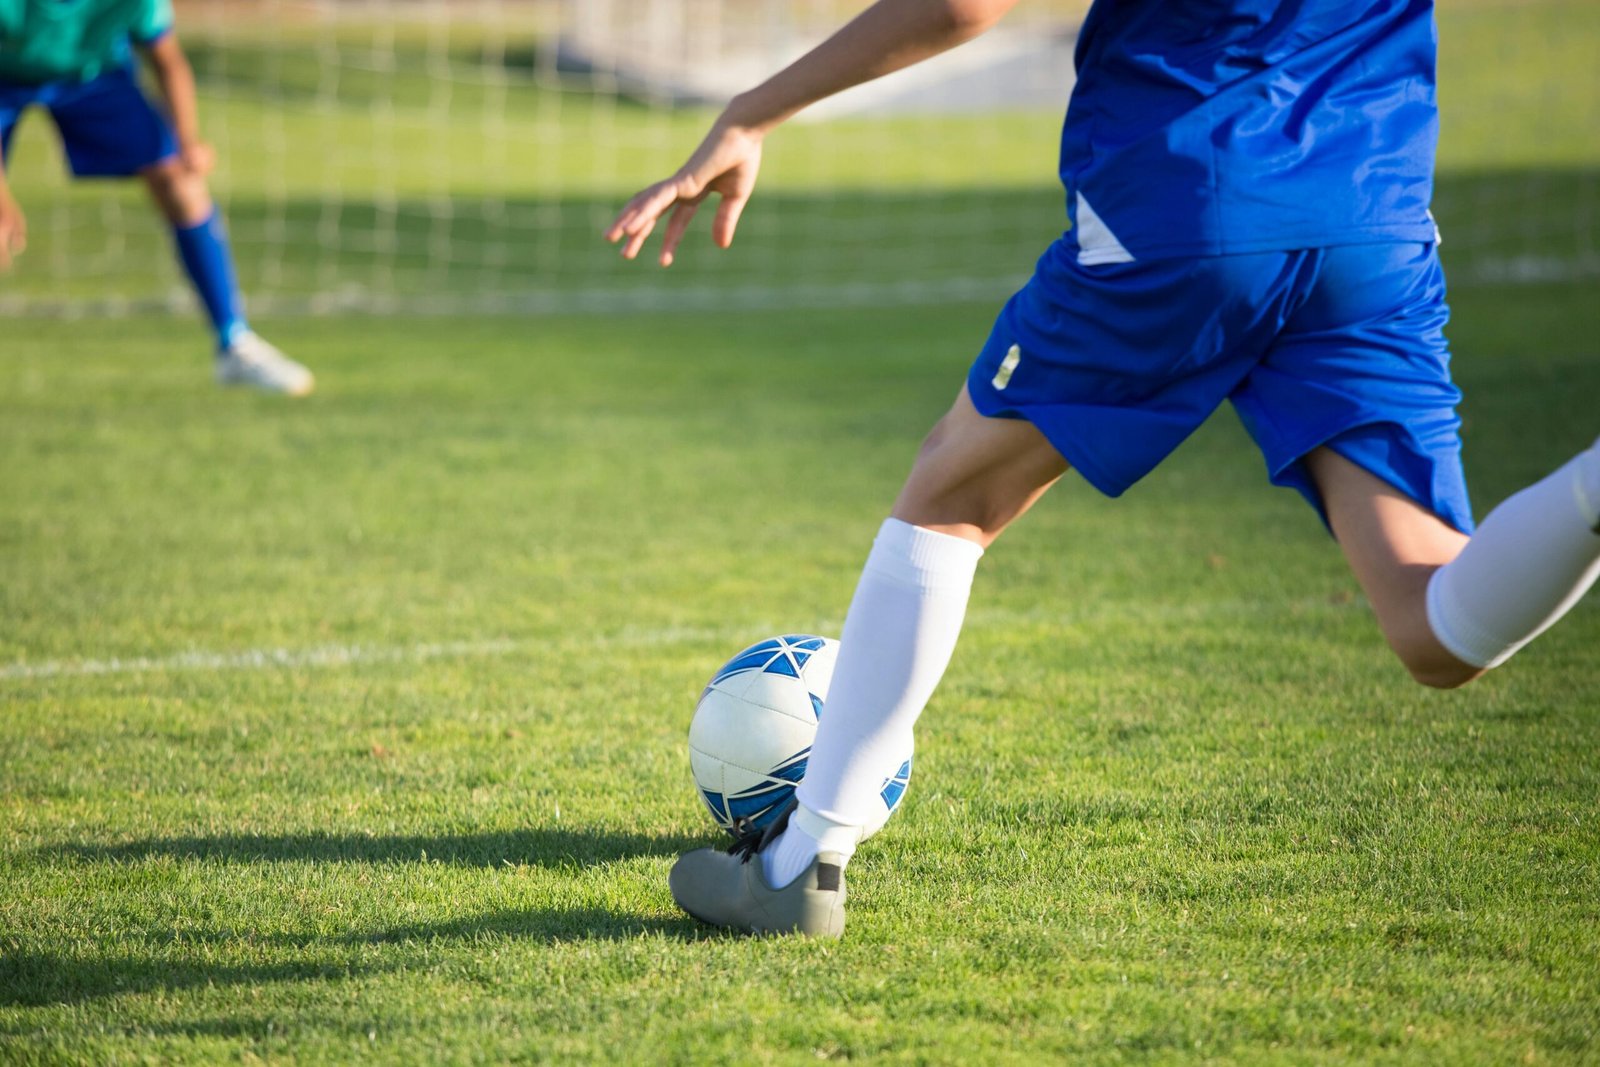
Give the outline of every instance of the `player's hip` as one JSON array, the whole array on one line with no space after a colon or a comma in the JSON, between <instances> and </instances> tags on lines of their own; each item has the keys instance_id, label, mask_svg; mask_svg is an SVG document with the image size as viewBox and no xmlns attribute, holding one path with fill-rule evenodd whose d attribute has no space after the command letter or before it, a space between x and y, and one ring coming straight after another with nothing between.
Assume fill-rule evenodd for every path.
<instances>
[{"instance_id":1,"label":"player's hip","mask_svg":"<svg viewBox=\"0 0 1600 1067\"><path fill-rule=\"evenodd\" d=\"M1009 301L1003 316L1023 348L1040 358L1143 378L1194 373L1221 359L1260 358L1276 345L1311 335L1398 335L1416 342L1438 343L1447 314L1443 270L1432 242L1384 242L1282 251L1085 264L1058 244L1041 258L1033 278Z\"/></svg>"}]
</instances>

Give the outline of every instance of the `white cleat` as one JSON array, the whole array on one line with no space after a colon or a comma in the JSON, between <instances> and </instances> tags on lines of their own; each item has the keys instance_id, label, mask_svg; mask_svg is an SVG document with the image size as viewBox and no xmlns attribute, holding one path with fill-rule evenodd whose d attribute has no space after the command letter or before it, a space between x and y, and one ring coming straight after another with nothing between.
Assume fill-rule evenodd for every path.
<instances>
[{"instance_id":1,"label":"white cleat","mask_svg":"<svg viewBox=\"0 0 1600 1067\"><path fill-rule=\"evenodd\" d=\"M315 378L306 367L290 359L274 346L253 332L245 330L236 335L230 345L219 354L216 371L217 382L222 385L247 385L264 391L293 396L304 396L312 392Z\"/></svg>"}]
</instances>

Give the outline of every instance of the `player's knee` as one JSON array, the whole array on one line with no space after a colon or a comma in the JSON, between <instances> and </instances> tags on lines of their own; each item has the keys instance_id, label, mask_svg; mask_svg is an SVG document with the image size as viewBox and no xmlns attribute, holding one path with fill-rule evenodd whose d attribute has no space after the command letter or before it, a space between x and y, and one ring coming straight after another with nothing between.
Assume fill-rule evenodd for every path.
<instances>
[{"instance_id":1,"label":"player's knee","mask_svg":"<svg viewBox=\"0 0 1600 1067\"><path fill-rule=\"evenodd\" d=\"M182 226L197 225L211 215L212 205L208 188L204 178L188 170L175 159L161 162L143 171L142 176L162 214L172 223Z\"/></svg>"}]
</instances>

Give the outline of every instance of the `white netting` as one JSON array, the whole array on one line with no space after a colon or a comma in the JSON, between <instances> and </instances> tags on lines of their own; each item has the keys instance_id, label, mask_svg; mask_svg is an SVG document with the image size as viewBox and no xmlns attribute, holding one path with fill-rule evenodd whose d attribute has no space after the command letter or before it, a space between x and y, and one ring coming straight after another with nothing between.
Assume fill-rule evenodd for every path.
<instances>
[{"instance_id":1,"label":"white netting","mask_svg":"<svg viewBox=\"0 0 1600 1067\"><path fill-rule=\"evenodd\" d=\"M1071 46L1084 6L1074 0L1023 0L998 31L937 61L833 100L770 140L763 180L732 251L717 252L701 234L670 271L619 263L597 235L626 196L680 162L721 100L797 55L858 7L830 0L348 0L179 3L179 33L200 78L204 126L222 160L213 184L225 211L251 307L259 311L611 310L676 306L876 303L1003 295L1063 223L1054 167L1061 110L1072 82ZM1600 37L1600 7L1587 0L1446 0L1441 19L1445 121L1438 209L1453 270L1507 281L1600 273ZM102 182L68 184L43 114L26 119L7 169L32 222L33 246L14 273L0 278L0 313L82 313L189 304L163 233L136 187Z\"/></svg>"}]
</instances>

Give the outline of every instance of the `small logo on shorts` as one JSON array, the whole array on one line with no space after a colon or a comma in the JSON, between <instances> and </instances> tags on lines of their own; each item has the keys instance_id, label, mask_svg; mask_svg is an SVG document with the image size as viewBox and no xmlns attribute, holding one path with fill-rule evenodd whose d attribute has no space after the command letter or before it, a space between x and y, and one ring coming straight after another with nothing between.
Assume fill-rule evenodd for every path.
<instances>
[{"instance_id":1,"label":"small logo on shorts","mask_svg":"<svg viewBox=\"0 0 1600 1067\"><path fill-rule=\"evenodd\" d=\"M997 390L1004 390L1008 385L1021 357L1020 347L1014 343L1008 351L991 382L992 386Z\"/></svg>"}]
</instances>

